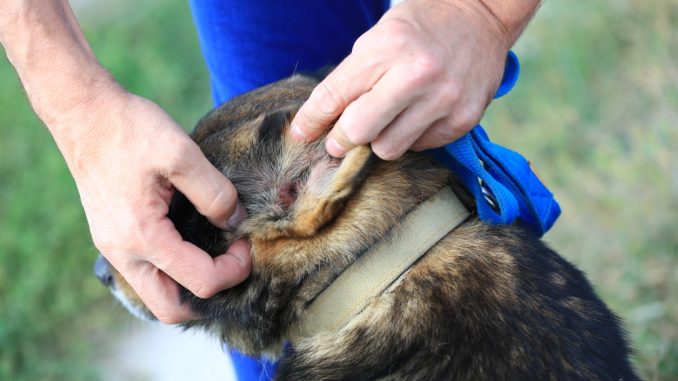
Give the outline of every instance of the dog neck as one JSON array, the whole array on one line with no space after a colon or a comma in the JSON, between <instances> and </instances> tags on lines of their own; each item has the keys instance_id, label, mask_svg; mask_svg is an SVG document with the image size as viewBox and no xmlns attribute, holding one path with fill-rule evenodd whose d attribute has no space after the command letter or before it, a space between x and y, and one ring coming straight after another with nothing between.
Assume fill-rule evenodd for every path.
<instances>
[{"instance_id":1,"label":"dog neck","mask_svg":"<svg viewBox=\"0 0 678 381\"><path fill-rule=\"evenodd\" d=\"M380 241L349 267L310 304L301 320L289 330L289 339L294 343L322 332L333 332L341 328L365 308L371 299L379 295L392 285L420 258L441 239L458 226L469 216L469 212L452 190L446 186L436 194L418 206L405 216L401 224L393 228L388 237Z\"/></svg>"}]
</instances>

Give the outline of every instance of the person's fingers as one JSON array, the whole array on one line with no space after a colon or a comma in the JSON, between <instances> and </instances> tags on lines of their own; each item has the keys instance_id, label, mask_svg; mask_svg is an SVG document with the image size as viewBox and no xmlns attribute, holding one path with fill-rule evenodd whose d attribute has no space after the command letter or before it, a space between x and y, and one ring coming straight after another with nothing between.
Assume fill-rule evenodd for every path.
<instances>
[{"instance_id":1,"label":"person's fingers","mask_svg":"<svg viewBox=\"0 0 678 381\"><path fill-rule=\"evenodd\" d=\"M410 149L414 151L422 151L428 149L441 147L458 139L468 132L467 125L455 126L453 118L449 117L437 121L434 123L412 144Z\"/></svg>"},{"instance_id":2,"label":"person's fingers","mask_svg":"<svg viewBox=\"0 0 678 381\"><path fill-rule=\"evenodd\" d=\"M199 319L188 306L180 303L178 283L200 298L208 298L222 290L239 284L249 276L251 269L250 247L245 240L235 241L224 254L213 258L203 251L191 244L182 240L179 233L175 231L170 221L166 218L159 225L163 231L156 232L154 246L157 250L153 255L140 256L135 254L133 261L129 256L119 255L107 256L112 265L118 269L146 306L158 320L168 324L174 324Z\"/></svg>"},{"instance_id":3,"label":"person's fingers","mask_svg":"<svg viewBox=\"0 0 678 381\"><path fill-rule=\"evenodd\" d=\"M149 263L137 264L133 270L128 270L120 274L128 274L126 278L128 282L154 316L160 321L167 324L177 324L201 318L191 310L189 305L181 303L179 296L179 289L177 284L171 278L156 267ZM128 276L135 273L137 275Z\"/></svg>"},{"instance_id":4,"label":"person's fingers","mask_svg":"<svg viewBox=\"0 0 678 381\"><path fill-rule=\"evenodd\" d=\"M457 134L459 129L453 123L462 124L461 129L465 128L462 118L451 118L450 113L454 108L459 96L458 90L454 87L449 85L440 87L432 94L423 93L413 100L406 110L399 114L371 143L371 148L376 155L385 160L394 160L400 157L416 143L421 137L426 135L431 128L436 128L435 138L439 139L430 143L437 147L444 145L458 138L463 132ZM450 124L441 125L440 120L447 120ZM456 112L455 115L466 116L465 112Z\"/></svg>"},{"instance_id":5,"label":"person's fingers","mask_svg":"<svg viewBox=\"0 0 678 381\"><path fill-rule=\"evenodd\" d=\"M180 191L184 194L195 207L199 213L206 217L211 223L223 229L233 228L244 219L244 211L237 201L237 191L231 182L207 160L198 147L191 141L186 145L176 163L169 164L174 166L168 175L169 181Z\"/></svg>"},{"instance_id":6,"label":"person's fingers","mask_svg":"<svg viewBox=\"0 0 678 381\"><path fill-rule=\"evenodd\" d=\"M382 75L384 70L379 63L373 62L358 54L351 54L334 69L322 82L315 87L308 100L304 103L295 116L291 124L290 135L298 141L308 142L317 139L339 116L349 104L372 87Z\"/></svg>"},{"instance_id":7,"label":"person's fingers","mask_svg":"<svg viewBox=\"0 0 678 381\"><path fill-rule=\"evenodd\" d=\"M414 151L421 151L426 149L437 148L446 145L460 138L478 124L481 118L485 108L489 103L489 101L484 102L481 100L466 99L457 103L454 108L450 107L450 111L431 124L429 128L411 145L410 149Z\"/></svg>"},{"instance_id":8,"label":"person's fingers","mask_svg":"<svg viewBox=\"0 0 678 381\"><path fill-rule=\"evenodd\" d=\"M333 157L343 157L347 151L355 146L370 143L417 97L419 93L411 81L403 80L406 75L401 68L397 67L390 70L379 79L372 89L362 95L349 105L332 128L327 140L326 149Z\"/></svg>"},{"instance_id":9,"label":"person's fingers","mask_svg":"<svg viewBox=\"0 0 678 381\"><path fill-rule=\"evenodd\" d=\"M157 254L152 258L148 258L151 262L170 277L200 298L209 298L221 290L232 287L242 282L249 276L251 269L251 262L249 245L243 240L236 241L228 248L226 253L213 258L199 248L188 242L182 240L178 232L170 230L158 237ZM165 223L172 225L168 219Z\"/></svg>"}]
</instances>

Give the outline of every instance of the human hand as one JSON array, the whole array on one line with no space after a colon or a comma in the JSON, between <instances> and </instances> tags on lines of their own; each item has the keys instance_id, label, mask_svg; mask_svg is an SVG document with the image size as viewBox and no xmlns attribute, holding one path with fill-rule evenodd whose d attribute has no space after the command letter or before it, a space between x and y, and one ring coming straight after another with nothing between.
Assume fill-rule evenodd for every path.
<instances>
[{"instance_id":1,"label":"human hand","mask_svg":"<svg viewBox=\"0 0 678 381\"><path fill-rule=\"evenodd\" d=\"M180 303L177 282L199 297L206 298L247 278L251 269L249 248L244 241L236 241L225 254L214 258L193 245L184 241L167 216L169 203L175 188L181 191L203 215L216 225L223 228L237 224L244 216L244 210L237 207L237 194L232 184L209 163L197 146L165 112L152 102L125 92L98 63L82 34L67 0L0 2L0 40L23 85L34 109L50 131L61 151L76 182L95 245L134 289L148 308L161 322L175 323L196 319L188 307Z\"/></svg>"},{"instance_id":2,"label":"human hand","mask_svg":"<svg viewBox=\"0 0 678 381\"><path fill-rule=\"evenodd\" d=\"M177 323L197 319L187 306L180 304L177 282L199 297L206 298L225 288L232 287L248 277L251 267L249 248L245 241L236 241L225 254L212 259L206 252L183 240L167 216L169 203L176 186L214 225L224 228L235 226L244 216L244 210L238 205L236 190L228 180L209 163L197 146L164 111L152 102L117 89L99 91L99 96L53 122L59 130L69 126L81 131L70 140L57 140L77 184L95 245L116 269L123 275L155 317L166 323Z\"/></svg>"},{"instance_id":3,"label":"human hand","mask_svg":"<svg viewBox=\"0 0 678 381\"><path fill-rule=\"evenodd\" d=\"M326 149L332 156L341 157L353 146L370 143L376 155L387 160L396 159L409 149L417 151L442 146L456 140L476 125L500 84L507 52L516 38L480 0L408 0L388 11L376 25L357 40L351 54L316 87L309 99L301 108L292 123L291 135L298 140L313 141L336 120L327 138Z\"/></svg>"}]
</instances>

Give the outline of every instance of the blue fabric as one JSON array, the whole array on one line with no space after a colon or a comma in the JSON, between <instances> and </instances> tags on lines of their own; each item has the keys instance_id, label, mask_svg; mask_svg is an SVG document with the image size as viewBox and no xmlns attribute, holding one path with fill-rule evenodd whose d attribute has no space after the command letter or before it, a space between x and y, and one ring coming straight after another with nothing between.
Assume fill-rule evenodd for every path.
<instances>
[{"instance_id":1,"label":"blue fabric","mask_svg":"<svg viewBox=\"0 0 678 381\"><path fill-rule=\"evenodd\" d=\"M218 105L237 95L299 72L312 72L325 66L338 64L350 52L355 40L372 26L388 8L390 0L247 0L189 0L202 50L210 75L214 104ZM541 183L531 170L527 161L519 154L491 142L482 128L478 125L470 133L453 143L430 152L439 160L450 167L476 199L479 216L484 221L497 224L507 224L519 220L540 235L550 228L561 211L553 196ZM270 380L276 370L274 364L232 352L231 357L239 381ZM518 78L519 66L517 58L511 51L507 58L503 80L497 92L497 98L512 90Z\"/></svg>"},{"instance_id":2,"label":"blue fabric","mask_svg":"<svg viewBox=\"0 0 678 381\"><path fill-rule=\"evenodd\" d=\"M190 4L203 54L211 76L212 95L216 105L220 104L234 96L289 76L297 72L312 72L325 66L337 64L350 53L355 40L372 26L388 8L390 0L249 0L245 1L231 0L191 0Z\"/></svg>"},{"instance_id":3,"label":"blue fabric","mask_svg":"<svg viewBox=\"0 0 678 381\"><path fill-rule=\"evenodd\" d=\"M278 364L263 359L259 359L248 356L227 348L238 380L241 381L268 381L272 380L275 374Z\"/></svg>"},{"instance_id":4,"label":"blue fabric","mask_svg":"<svg viewBox=\"0 0 678 381\"><path fill-rule=\"evenodd\" d=\"M559 205L552 194L541 182L532 170L528 161L518 153L491 142L483 128L479 124L462 138L439 149L431 150L432 155L451 169L468 190L475 196L478 214L481 220L491 224L509 224L517 221L528 227L540 237L553 226L561 211ZM501 85L497 91L496 98L503 96L511 90L518 80L520 68L518 58L513 52L509 52Z\"/></svg>"}]
</instances>

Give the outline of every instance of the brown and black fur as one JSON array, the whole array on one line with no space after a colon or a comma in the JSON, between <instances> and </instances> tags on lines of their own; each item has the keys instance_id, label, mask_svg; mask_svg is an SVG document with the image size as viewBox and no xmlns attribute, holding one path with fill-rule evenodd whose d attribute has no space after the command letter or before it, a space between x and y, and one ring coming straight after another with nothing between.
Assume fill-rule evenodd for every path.
<instances>
[{"instance_id":1,"label":"brown and black fur","mask_svg":"<svg viewBox=\"0 0 678 381\"><path fill-rule=\"evenodd\" d=\"M388 162L377 159L366 146L352 150L344 160L331 159L324 150L322 141L306 145L292 141L285 132L293 115L318 81L310 77L296 76L235 98L207 115L194 130L193 137L214 165L232 181L249 216L236 231L223 232L210 225L180 194L173 199L170 215L183 237L214 255L221 254L235 238L247 238L252 246L253 271L245 282L205 300L184 291L182 299L205 318L187 325L207 329L230 346L249 354L282 358L276 380L638 380L629 362L629 348L617 317L599 300L583 273L546 246L534 234L519 226L487 226L474 216L446 236L408 271L400 282L372 300L366 308L338 332L326 332L284 348L288 330L296 324L311 301L348 266L376 242L385 238L407 212L450 183L467 202L469 197L455 185L453 174L425 154L408 153L399 160ZM142 307L135 295L128 291L126 297ZM125 281L114 272L116 284Z\"/></svg>"}]
</instances>

